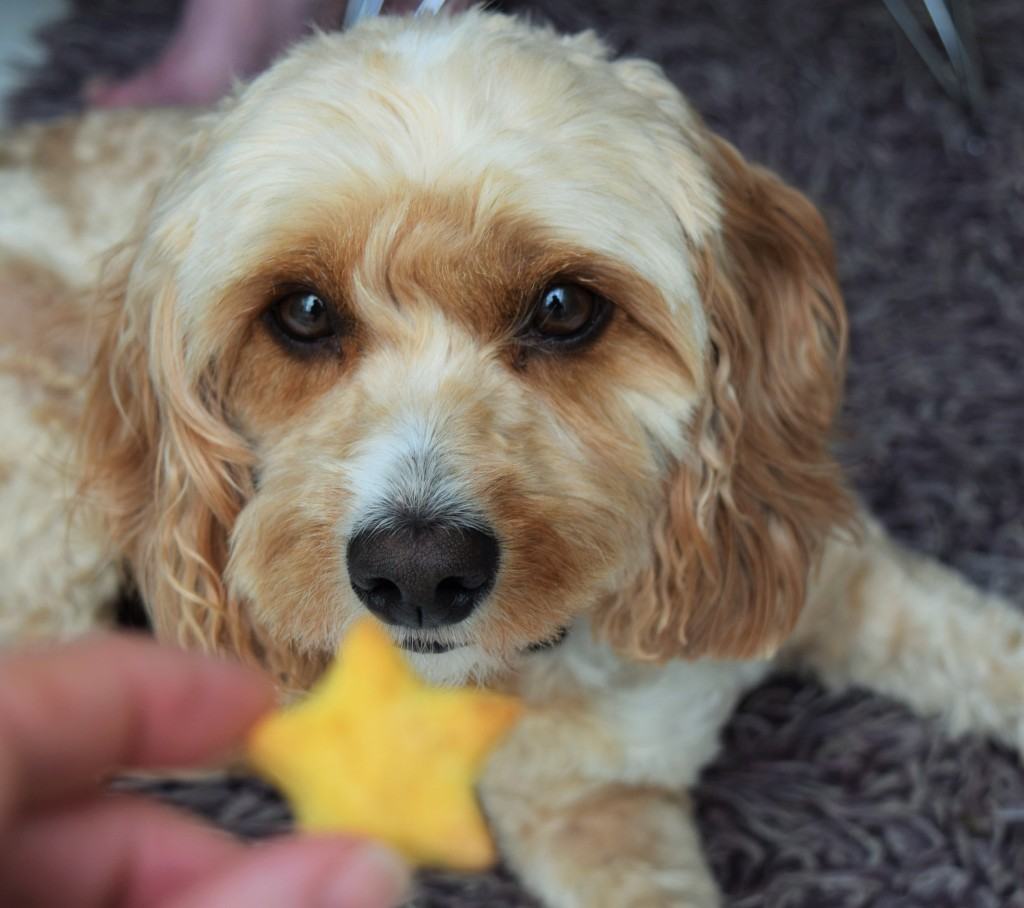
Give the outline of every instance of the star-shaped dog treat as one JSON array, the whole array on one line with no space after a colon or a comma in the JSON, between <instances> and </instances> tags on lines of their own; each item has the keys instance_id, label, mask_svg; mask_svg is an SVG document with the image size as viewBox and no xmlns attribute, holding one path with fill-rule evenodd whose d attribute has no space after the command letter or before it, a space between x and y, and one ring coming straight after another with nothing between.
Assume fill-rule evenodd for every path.
<instances>
[{"instance_id":1,"label":"star-shaped dog treat","mask_svg":"<svg viewBox=\"0 0 1024 908\"><path fill-rule=\"evenodd\" d=\"M485 869L496 861L495 850L473 790L488 753L522 713L522 705L515 698L475 689L445 689L429 687L415 676L385 632L367 618L350 629L332 666L303 702L272 714L254 729L247 744L250 763L285 793L301 827L307 830L349 832L389 843L415 865L440 866L463 870Z\"/></svg>"}]
</instances>

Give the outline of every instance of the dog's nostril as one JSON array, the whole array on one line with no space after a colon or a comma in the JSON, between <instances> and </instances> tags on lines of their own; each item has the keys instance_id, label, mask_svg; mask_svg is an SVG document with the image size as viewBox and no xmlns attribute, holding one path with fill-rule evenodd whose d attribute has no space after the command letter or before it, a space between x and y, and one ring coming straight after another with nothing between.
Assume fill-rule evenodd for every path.
<instances>
[{"instance_id":1,"label":"dog's nostril","mask_svg":"<svg viewBox=\"0 0 1024 908\"><path fill-rule=\"evenodd\" d=\"M380 577L371 577L367 578L353 577L351 582L360 590L370 594L391 589L397 591L397 585L386 578Z\"/></svg>"},{"instance_id":2,"label":"dog's nostril","mask_svg":"<svg viewBox=\"0 0 1024 908\"><path fill-rule=\"evenodd\" d=\"M442 580L437 587L439 591L473 591L484 585L487 581L487 578L470 576L471 577L449 577Z\"/></svg>"},{"instance_id":3,"label":"dog's nostril","mask_svg":"<svg viewBox=\"0 0 1024 908\"><path fill-rule=\"evenodd\" d=\"M377 606L382 608L393 607L401 602L401 592L395 583L385 578L373 578L360 582L353 580L354 585L364 592L367 598Z\"/></svg>"},{"instance_id":4,"label":"dog's nostril","mask_svg":"<svg viewBox=\"0 0 1024 908\"><path fill-rule=\"evenodd\" d=\"M435 590L434 599L435 604L442 609L455 610L467 607L471 608L474 595L487 582L485 577L474 583L472 578L454 577L448 577L441 581Z\"/></svg>"}]
</instances>

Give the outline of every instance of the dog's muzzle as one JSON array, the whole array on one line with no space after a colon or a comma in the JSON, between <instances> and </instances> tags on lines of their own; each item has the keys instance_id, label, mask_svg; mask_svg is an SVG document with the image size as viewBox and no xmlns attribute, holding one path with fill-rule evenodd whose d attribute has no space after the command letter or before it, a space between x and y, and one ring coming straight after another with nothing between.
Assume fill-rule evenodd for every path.
<instances>
[{"instance_id":1,"label":"dog's muzzle","mask_svg":"<svg viewBox=\"0 0 1024 908\"><path fill-rule=\"evenodd\" d=\"M500 561L499 543L493 533L484 529L464 528L440 522L406 524L393 529L360 531L350 539L347 549L347 563L350 582L358 597L373 614L387 624L419 629L436 628L455 624L467 618L484 600L494 585Z\"/></svg>"}]
</instances>

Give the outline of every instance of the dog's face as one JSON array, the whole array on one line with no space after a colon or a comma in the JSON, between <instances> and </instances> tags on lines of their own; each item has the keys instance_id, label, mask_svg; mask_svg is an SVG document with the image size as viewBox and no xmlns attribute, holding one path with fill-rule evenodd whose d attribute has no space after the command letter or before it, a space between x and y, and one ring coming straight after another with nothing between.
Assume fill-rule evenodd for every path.
<instances>
[{"instance_id":1,"label":"dog's face","mask_svg":"<svg viewBox=\"0 0 1024 908\"><path fill-rule=\"evenodd\" d=\"M162 630L254 653L301 681L334 648L349 621L369 611L386 623L427 674L450 682L505 666L588 611L611 640L641 656L751 654L771 648L792 625L817 545L845 504L824 444L838 393L844 328L823 231L810 206L711 137L652 66L612 61L592 38L567 39L500 17L470 14L451 22L372 21L349 35L314 38L210 119L158 200L124 281L88 413L90 469L118 500L112 520Z\"/></svg>"}]
</instances>

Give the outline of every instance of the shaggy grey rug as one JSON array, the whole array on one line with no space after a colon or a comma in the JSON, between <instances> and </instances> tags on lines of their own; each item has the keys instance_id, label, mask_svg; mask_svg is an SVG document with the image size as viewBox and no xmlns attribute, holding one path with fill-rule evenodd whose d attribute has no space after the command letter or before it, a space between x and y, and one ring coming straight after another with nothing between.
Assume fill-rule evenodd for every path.
<instances>
[{"instance_id":1,"label":"shaggy grey rug","mask_svg":"<svg viewBox=\"0 0 1024 908\"><path fill-rule=\"evenodd\" d=\"M975 1L988 93L985 112L974 123L942 94L877 0L814 3L803 0L628 0L538 0L528 8L570 30L593 25L620 49L660 61L715 128L809 193L824 209L837 239L841 275L853 322L853 354L842 450L862 493L897 536L959 568L979 583L1024 602L1024 406L1021 392L1024 339L1024 9L1019 0ZM833 697L807 681L788 678L769 682L746 699L727 731L724 752L705 774L695 795L708 853L732 908L1024 908L1024 768L1014 756L982 740L949 741L931 724L884 700L856 692ZM125 0L80 0L73 15L48 31L49 62L27 78L11 109L19 117L44 116L73 109L81 80L99 72L121 72L159 47L173 18L172 0L142 5ZM245 835L262 835L286 828L287 814L266 788L242 778L215 783L163 785L161 794ZM532 905L505 874L470 878L436 874L424 877L416 906Z\"/></svg>"}]
</instances>

